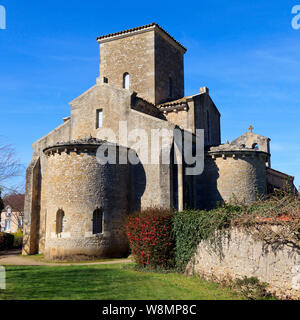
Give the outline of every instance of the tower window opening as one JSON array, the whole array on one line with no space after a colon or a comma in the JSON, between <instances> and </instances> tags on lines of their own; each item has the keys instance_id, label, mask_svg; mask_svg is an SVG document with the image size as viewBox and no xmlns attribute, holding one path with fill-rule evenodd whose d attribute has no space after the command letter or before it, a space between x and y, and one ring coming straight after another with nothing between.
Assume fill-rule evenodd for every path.
<instances>
[{"instance_id":1,"label":"tower window opening","mask_svg":"<svg viewBox=\"0 0 300 320\"><path fill-rule=\"evenodd\" d=\"M98 234L103 233L103 211L100 209L96 209L93 213L93 234Z\"/></svg>"},{"instance_id":2,"label":"tower window opening","mask_svg":"<svg viewBox=\"0 0 300 320\"><path fill-rule=\"evenodd\" d=\"M127 90L131 89L130 88L130 77L129 73L124 73L123 78L123 88Z\"/></svg>"},{"instance_id":3,"label":"tower window opening","mask_svg":"<svg viewBox=\"0 0 300 320\"><path fill-rule=\"evenodd\" d=\"M259 145L256 143L255 143L252 145L252 149L258 150L259 149Z\"/></svg>"},{"instance_id":4,"label":"tower window opening","mask_svg":"<svg viewBox=\"0 0 300 320\"><path fill-rule=\"evenodd\" d=\"M97 110L97 122L96 127L97 129L103 127L103 111L104 110L101 109Z\"/></svg>"},{"instance_id":5,"label":"tower window opening","mask_svg":"<svg viewBox=\"0 0 300 320\"><path fill-rule=\"evenodd\" d=\"M58 210L56 216L56 234L60 234L60 233L64 232L64 220L65 214L63 210Z\"/></svg>"}]
</instances>

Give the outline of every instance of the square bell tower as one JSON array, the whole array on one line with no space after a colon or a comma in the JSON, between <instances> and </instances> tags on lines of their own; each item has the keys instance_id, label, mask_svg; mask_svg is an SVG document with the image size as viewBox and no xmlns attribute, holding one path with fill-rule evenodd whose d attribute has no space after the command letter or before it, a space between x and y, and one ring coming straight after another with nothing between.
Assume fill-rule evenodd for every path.
<instances>
[{"instance_id":1,"label":"square bell tower","mask_svg":"<svg viewBox=\"0 0 300 320\"><path fill-rule=\"evenodd\" d=\"M119 32L98 37L97 40L100 45L100 78L103 82L133 91L137 92L138 96L156 105L168 101L179 99L184 97L184 56L186 49L156 23L155 23Z\"/></svg>"}]
</instances>

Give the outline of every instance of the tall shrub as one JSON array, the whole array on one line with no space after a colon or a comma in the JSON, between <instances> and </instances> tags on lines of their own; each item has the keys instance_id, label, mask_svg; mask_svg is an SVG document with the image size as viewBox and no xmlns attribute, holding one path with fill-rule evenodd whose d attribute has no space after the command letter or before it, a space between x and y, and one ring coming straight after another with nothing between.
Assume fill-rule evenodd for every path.
<instances>
[{"instance_id":1,"label":"tall shrub","mask_svg":"<svg viewBox=\"0 0 300 320\"><path fill-rule=\"evenodd\" d=\"M13 234L14 238L13 247L15 249L20 249L22 248L23 240L23 235L22 231L19 230L18 232Z\"/></svg>"},{"instance_id":2,"label":"tall shrub","mask_svg":"<svg viewBox=\"0 0 300 320\"><path fill-rule=\"evenodd\" d=\"M14 236L12 234L4 233L0 233L0 251L12 249L13 248L14 240Z\"/></svg>"},{"instance_id":3,"label":"tall shrub","mask_svg":"<svg viewBox=\"0 0 300 320\"><path fill-rule=\"evenodd\" d=\"M127 226L126 227L132 255L133 255L137 264L143 267L149 266L153 268L160 267L169 268L174 266L174 251L175 243L172 230L173 220L173 214L168 210L157 208L150 208L133 215L128 218Z\"/></svg>"}]
</instances>

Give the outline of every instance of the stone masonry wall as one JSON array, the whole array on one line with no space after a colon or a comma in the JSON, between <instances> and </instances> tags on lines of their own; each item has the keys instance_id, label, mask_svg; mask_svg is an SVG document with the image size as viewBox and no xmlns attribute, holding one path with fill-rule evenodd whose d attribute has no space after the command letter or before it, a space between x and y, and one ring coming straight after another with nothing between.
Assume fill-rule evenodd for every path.
<instances>
[{"instance_id":1,"label":"stone masonry wall","mask_svg":"<svg viewBox=\"0 0 300 320\"><path fill-rule=\"evenodd\" d=\"M195 112L194 116L195 126L196 129L203 128L205 131L205 145L218 145L221 143L220 124L220 114L214 103L211 98L208 94L204 93L194 97L194 108Z\"/></svg>"},{"instance_id":2,"label":"stone masonry wall","mask_svg":"<svg viewBox=\"0 0 300 320\"><path fill-rule=\"evenodd\" d=\"M189 111L183 110L175 110L177 111L168 112L166 115L166 117L169 122L174 124L178 126L182 129L184 129L188 131L193 131L194 127L194 125L190 119L190 109Z\"/></svg>"},{"instance_id":3,"label":"stone masonry wall","mask_svg":"<svg viewBox=\"0 0 300 320\"><path fill-rule=\"evenodd\" d=\"M129 73L130 77L130 90L137 92L139 96L152 103L155 103L155 85L154 46L154 31L150 31L143 33L133 35L129 37L122 38L112 41L101 43L100 48L100 78L106 77L108 80L108 84L123 88L123 77L124 73Z\"/></svg>"},{"instance_id":4,"label":"stone masonry wall","mask_svg":"<svg viewBox=\"0 0 300 320\"><path fill-rule=\"evenodd\" d=\"M157 33L155 35L155 104L162 103L166 101L175 100L184 97L184 56L181 52L166 41ZM169 78L173 79L172 80L172 96L169 96L168 88L169 86Z\"/></svg>"},{"instance_id":5,"label":"stone masonry wall","mask_svg":"<svg viewBox=\"0 0 300 320\"><path fill-rule=\"evenodd\" d=\"M38 236L38 232L40 221L40 196L41 174L41 168L39 159L33 158L31 162L26 171L26 193L24 207L24 215L23 238L23 248L22 250L23 254L33 254L37 253L38 249L38 244L39 240Z\"/></svg>"},{"instance_id":6,"label":"stone masonry wall","mask_svg":"<svg viewBox=\"0 0 300 320\"><path fill-rule=\"evenodd\" d=\"M240 202L251 203L257 199L257 194L266 194L266 174L265 159L258 154L252 151L252 155L233 154L221 155L216 156L214 160L211 156L205 156L205 162L204 171L198 182L198 200L202 205L203 208L214 208L218 202L230 201L235 199Z\"/></svg>"},{"instance_id":7,"label":"stone masonry wall","mask_svg":"<svg viewBox=\"0 0 300 320\"><path fill-rule=\"evenodd\" d=\"M130 90L137 92L140 97L154 104L158 104L167 101L178 99L184 97L184 52L171 44L164 38L160 34L157 30L149 30L149 31L119 38L111 41L104 40L100 42L100 79L102 82L105 77L107 83L121 88L123 87L123 75L127 72L130 76ZM172 96L169 95L169 78L172 78Z\"/></svg>"},{"instance_id":8,"label":"stone masonry wall","mask_svg":"<svg viewBox=\"0 0 300 320\"><path fill-rule=\"evenodd\" d=\"M120 120L126 124L129 135L132 130L143 129L149 138L141 141L148 144L148 165L141 157L140 150L136 150L142 164L131 168L132 178L132 210L137 210L148 207L152 205L161 206L170 206L170 190L169 186L170 176L170 170L166 170L163 164L154 164L150 162L151 158L151 145L152 129L160 130L161 129L174 130L174 125L166 121L132 109L131 104L132 92L127 90L110 85L104 84L97 84L72 102L72 117L71 121L72 127L72 139L86 138L90 135L97 137L101 132L107 128L111 129L115 133L117 141L113 141L107 140L111 142L116 142L123 147L127 143L125 135L119 136L119 130ZM96 129L96 109L103 109L103 128ZM135 141L128 141L127 147L134 148Z\"/></svg>"},{"instance_id":9,"label":"stone masonry wall","mask_svg":"<svg viewBox=\"0 0 300 320\"><path fill-rule=\"evenodd\" d=\"M47 156L47 169L43 181L42 187L45 198L41 212L45 213L40 225L45 226L45 255L50 258L58 256L81 255L91 255L105 257L122 257L127 253L128 245L125 230L125 220L128 210L130 172L128 165L99 165L93 152L77 152L71 151L57 153ZM92 230L93 222L93 213L97 208L102 209L104 214L103 233L98 235L93 234ZM56 212L61 209L65 212L64 226L64 232L56 235Z\"/></svg>"},{"instance_id":10,"label":"stone masonry wall","mask_svg":"<svg viewBox=\"0 0 300 320\"><path fill-rule=\"evenodd\" d=\"M262 282L269 283L267 290L277 297L285 299L300 299L300 243L296 244L282 245L276 249L261 240L255 240L247 230L243 229L233 228L228 234L221 236L216 234L215 243L213 246L207 241L203 241L199 244L194 257L191 260L186 269L187 274L200 274L204 279L213 280L219 282L226 282L245 277L256 277Z\"/></svg>"}]
</instances>

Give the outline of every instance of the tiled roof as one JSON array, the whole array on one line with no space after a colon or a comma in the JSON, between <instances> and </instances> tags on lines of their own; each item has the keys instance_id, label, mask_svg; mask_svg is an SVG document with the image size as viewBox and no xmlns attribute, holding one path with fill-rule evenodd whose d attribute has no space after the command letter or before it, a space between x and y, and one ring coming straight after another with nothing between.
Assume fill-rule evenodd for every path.
<instances>
[{"instance_id":1,"label":"tiled roof","mask_svg":"<svg viewBox=\"0 0 300 320\"><path fill-rule=\"evenodd\" d=\"M162 104L157 105L158 108L160 109L169 108L167 107L172 107L180 105L186 105L187 101L187 97L185 97L180 99L167 102L166 102Z\"/></svg>"},{"instance_id":2,"label":"tiled roof","mask_svg":"<svg viewBox=\"0 0 300 320\"><path fill-rule=\"evenodd\" d=\"M211 146L208 151L209 154L230 154L235 153L254 154L261 154L268 155L268 153L267 152L251 148L242 146L240 146L227 142L224 144L223 144L216 146Z\"/></svg>"},{"instance_id":3,"label":"tiled roof","mask_svg":"<svg viewBox=\"0 0 300 320\"><path fill-rule=\"evenodd\" d=\"M182 48L186 51L187 49L179 42L174 38L167 32L156 23L153 23L146 25L122 31L105 35L98 37L97 40L99 40L106 39L112 37L129 33L145 29L150 28L155 26L171 38L176 43Z\"/></svg>"},{"instance_id":4,"label":"tiled roof","mask_svg":"<svg viewBox=\"0 0 300 320\"><path fill-rule=\"evenodd\" d=\"M136 97L139 101L140 100L148 104L149 105L154 106L152 107L156 107L154 104L146 100L145 99L138 96Z\"/></svg>"},{"instance_id":5,"label":"tiled roof","mask_svg":"<svg viewBox=\"0 0 300 320\"><path fill-rule=\"evenodd\" d=\"M56 144L48 146L42 151L45 152L46 152L50 150L50 149L54 149L68 147L74 146L72 147L81 146L93 146L97 147L105 143L107 144L108 142L104 140L97 139L90 136L89 138L73 140L65 142L57 142Z\"/></svg>"},{"instance_id":6,"label":"tiled roof","mask_svg":"<svg viewBox=\"0 0 300 320\"><path fill-rule=\"evenodd\" d=\"M268 173L282 175L292 178L293 178L295 177L282 172L269 167L267 169L267 173L270 172Z\"/></svg>"}]
</instances>

